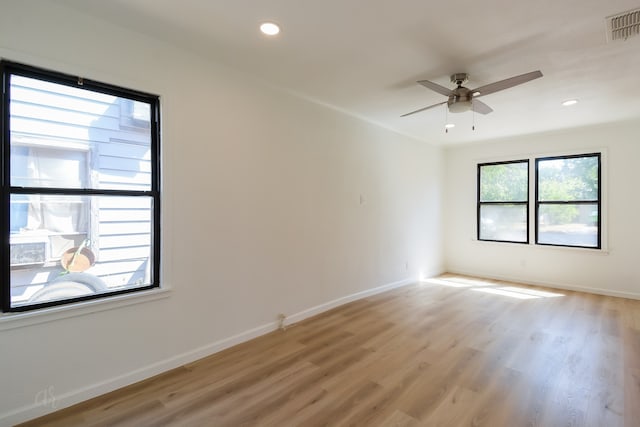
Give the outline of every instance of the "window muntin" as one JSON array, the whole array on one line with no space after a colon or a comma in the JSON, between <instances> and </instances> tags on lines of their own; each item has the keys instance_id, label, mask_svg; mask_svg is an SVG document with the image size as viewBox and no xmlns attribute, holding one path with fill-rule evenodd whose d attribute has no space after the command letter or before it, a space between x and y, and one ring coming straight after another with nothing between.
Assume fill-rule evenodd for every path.
<instances>
[{"instance_id":1,"label":"window muntin","mask_svg":"<svg viewBox=\"0 0 640 427\"><path fill-rule=\"evenodd\" d=\"M4 311L18 311L156 287L159 279L159 156L158 97L109 85L4 61L1 65L4 85L2 108L3 149L2 176L2 217L0 231L9 243L1 258L2 307Z\"/></svg>"},{"instance_id":2,"label":"window muntin","mask_svg":"<svg viewBox=\"0 0 640 427\"><path fill-rule=\"evenodd\" d=\"M601 157L599 153L541 158L536 159L536 243L543 245L565 246L601 249Z\"/></svg>"},{"instance_id":3,"label":"window muntin","mask_svg":"<svg viewBox=\"0 0 640 427\"><path fill-rule=\"evenodd\" d=\"M478 164L478 197L477 226L478 240L498 241L524 243L528 243L528 160L506 162Z\"/></svg>"}]
</instances>

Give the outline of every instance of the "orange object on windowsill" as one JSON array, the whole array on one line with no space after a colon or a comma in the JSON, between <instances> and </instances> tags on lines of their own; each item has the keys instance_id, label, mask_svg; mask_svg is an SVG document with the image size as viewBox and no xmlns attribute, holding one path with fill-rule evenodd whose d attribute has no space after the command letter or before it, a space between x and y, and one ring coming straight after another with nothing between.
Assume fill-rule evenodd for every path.
<instances>
[{"instance_id":1,"label":"orange object on windowsill","mask_svg":"<svg viewBox=\"0 0 640 427\"><path fill-rule=\"evenodd\" d=\"M89 248L82 246L72 248L64 252L61 258L61 266L68 272L82 272L90 268L95 262L95 256Z\"/></svg>"}]
</instances>

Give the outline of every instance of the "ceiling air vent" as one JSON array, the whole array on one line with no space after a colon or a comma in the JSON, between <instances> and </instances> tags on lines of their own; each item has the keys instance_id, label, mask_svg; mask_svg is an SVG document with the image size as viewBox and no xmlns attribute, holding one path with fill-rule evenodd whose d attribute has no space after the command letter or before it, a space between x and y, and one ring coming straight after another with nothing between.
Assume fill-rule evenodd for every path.
<instances>
[{"instance_id":1,"label":"ceiling air vent","mask_svg":"<svg viewBox=\"0 0 640 427\"><path fill-rule=\"evenodd\" d=\"M634 10L607 17L606 19L607 29L607 41L625 40L631 37L640 35L640 9Z\"/></svg>"}]
</instances>

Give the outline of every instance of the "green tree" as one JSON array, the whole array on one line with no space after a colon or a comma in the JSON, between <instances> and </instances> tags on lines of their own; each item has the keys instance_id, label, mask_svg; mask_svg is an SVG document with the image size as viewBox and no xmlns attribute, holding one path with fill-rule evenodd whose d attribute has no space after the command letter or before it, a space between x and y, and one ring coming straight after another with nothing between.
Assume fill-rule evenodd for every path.
<instances>
[{"instance_id":1,"label":"green tree","mask_svg":"<svg viewBox=\"0 0 640 427\"><path fill-rule=\"evenodd\" d=\"M528 187L528 163L524 162L512 163L490 165L485 165L481 167L480 180L480 200L484 202L490 201L497 202L518 202L527 201Z\"/></svg>"},{"instance_id":2,"label":"green tree","mask_svg":"<svg viewBox=\"0 0 640 427\"><path fill-rule=\"evenodd\" d=\"M598 193L598 157L580 157L578 158L565 158L542 160L538 162L538 200L542 202L549 201L562 201L567 202L596 200ZM558 205L546 204L543 211L548 223L553 224L564 224L574 222L580 213L576 204Z\"/></svg>"}]
</instances>

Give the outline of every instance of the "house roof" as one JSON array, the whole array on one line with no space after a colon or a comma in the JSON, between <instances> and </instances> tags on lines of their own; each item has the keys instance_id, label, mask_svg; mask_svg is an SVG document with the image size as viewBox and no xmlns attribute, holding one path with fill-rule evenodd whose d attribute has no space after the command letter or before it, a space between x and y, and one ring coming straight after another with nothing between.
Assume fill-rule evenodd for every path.
<instances>
[{"instance_id":1,"label":"house roof","mask_svg":"<svg viewBox=\"0 0 640 427\"><path fill-rule=\"evenodd\" d=\"M453 144L628 120L640 117L640 36L607 43L605 17L639 7L638 0L562 0L515 1L509 0L463 1L385 0L249 0L227 1L195 0L60 0L66 5L210 57L214 60L255 75L271 84L409 136L435 144ZM495 111L487 116L469 112L447 115L444 106L401 118L404 113L446 100L444 96L418 85L415 81L426 79L451 88L450 73L470 73L469 89L535 70L541 70L545 77L481 98ZM259 33L258 26L263 21L276 21L283 29L278 36L269 38ZM576 97L581 102L571 107L563 107L560 102ZM445 134L445 121L455 122L456 127Z\"/></svg>"}]
</instances>

